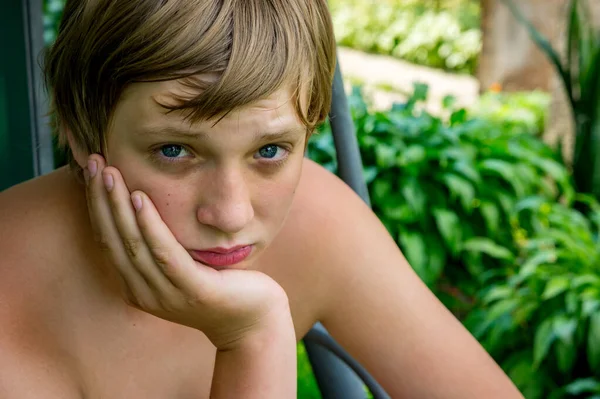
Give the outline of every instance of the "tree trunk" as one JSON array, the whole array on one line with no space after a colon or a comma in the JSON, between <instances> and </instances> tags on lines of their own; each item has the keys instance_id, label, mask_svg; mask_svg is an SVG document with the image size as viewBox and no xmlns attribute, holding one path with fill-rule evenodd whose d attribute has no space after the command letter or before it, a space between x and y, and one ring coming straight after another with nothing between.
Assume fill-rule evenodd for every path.
<instances>
[{"instance_id":1,"label":"tree trunk","mask_svg":"<svg viewBox=\"0 0 600 399\"><path fill-rule=\"evenodd\" d=\"M517 91L539 89L548 91L551 89L554 70L543 54L530 39L528 33L514 18L504 3L500 0L482 0L482 18L483 46L477 74L483 92L491 87L501 87L503 91ZM542 33L555 43L558 38L557 26L564 15L561 11L566 0L520 0L514 2Z\"/></svg>"},{"instance_id":2,"label":"tree trunk","mask_svg":"<svg viewBox=\"0 0 600 399\"><path fill-rule=\"evenodd\" d=\"M552 103L550 107L544 140L552 145L562 144L563 156L567 163L571 162L574 143L574 125L572 113L564 88L553 65L530 38L528 33L514 18L502 0L482 0L482 20L483 46L477 76L480 82L481 91L485 91L492 87L500 88L504 91L544 90L552 93ZM567 16L569 0L513 0L523 13L550 42L564 58L566 52ZM600 0L588 0L594 18L598 22L600 17Z\"/></svg>"}]
</instances>

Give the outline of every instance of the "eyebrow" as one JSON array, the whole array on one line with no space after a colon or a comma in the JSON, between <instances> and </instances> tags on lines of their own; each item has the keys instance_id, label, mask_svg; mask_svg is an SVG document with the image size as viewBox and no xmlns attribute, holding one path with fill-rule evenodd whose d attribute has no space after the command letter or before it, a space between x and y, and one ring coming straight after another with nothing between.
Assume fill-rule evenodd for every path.
<instances>
[{"instance_id":1,"label":"eyebrow","mask_svg":"<svg viewBox=\"0 0 600 399\"><path fill-rule=\"evenodd\" d=\"M206 138L207 134L203 132L191 132L185 131L169 126L157 128L144 128L139 130L137 134L145 136L147 135L156 136L169 136L183 139L202 140ZM261 132L257 133L253 136L254 141L265 140L279 140L298 136L298 135L306 133L304 127L295 127L273 132Z\"/></svg>"}]
</instances>

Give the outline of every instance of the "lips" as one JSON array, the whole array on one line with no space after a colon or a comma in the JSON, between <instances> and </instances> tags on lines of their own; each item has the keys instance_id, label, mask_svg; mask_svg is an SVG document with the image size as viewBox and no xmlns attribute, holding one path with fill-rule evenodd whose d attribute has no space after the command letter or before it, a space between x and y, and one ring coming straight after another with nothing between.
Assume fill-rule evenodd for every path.
<instances>
[{"instance_id":1,"label":"lips","mask_svg":"<svg viewBox=\"0 0 600 399\"><path fill-rule=\"evenodd\" d=\"M243 261L251 254L253 247L252 245L247 245L243 246L239 246L231 248L213 248L205 250L191 250L190 253L195 260L212 267L219 268L223 268L237 264Z\"/></svg>"}]
</instances>

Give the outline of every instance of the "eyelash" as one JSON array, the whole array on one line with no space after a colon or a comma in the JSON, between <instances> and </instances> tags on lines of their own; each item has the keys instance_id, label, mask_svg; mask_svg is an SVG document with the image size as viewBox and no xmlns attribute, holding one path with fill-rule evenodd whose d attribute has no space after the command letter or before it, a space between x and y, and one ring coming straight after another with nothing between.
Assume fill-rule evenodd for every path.
<instances>
[{"instance_id":1,"label":"eyelash","mask_svg":"<svg viewBox=\"0 0 600 399\"><path fill-rule=\"evenodd\" d=\"M161 154L161 151L166 147L180 147L184 151L191 153L184 145L167 143L169 144L163 144L159 146L154 148L151 152L152 157L154 160L164 164L174 164L182 162L177 159L186 158L184 157L167 157ZM262 149L266 147L274 146L281 150L286 153L279 159L275 160L268 160L261 162L273 166L279 166L283 164L287 159L291 151L288 147L283 145L277 144L268 144L261 147L257 150L255 154Z\"/></svg>"}]
</instances>

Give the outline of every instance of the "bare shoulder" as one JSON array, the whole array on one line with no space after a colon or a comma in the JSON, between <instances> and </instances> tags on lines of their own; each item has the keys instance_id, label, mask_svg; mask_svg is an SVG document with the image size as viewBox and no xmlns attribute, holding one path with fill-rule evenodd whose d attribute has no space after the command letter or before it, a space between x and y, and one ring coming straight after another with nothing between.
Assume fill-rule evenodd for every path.
<instances>
[{"instance_id":1,"label":"bare shoulder","mask_svg":"<svg viewBox=\"0 0 600 399\"><path fill-rule=\"evenodd\" d=\"M0 273L3 277L0 281L6 281L7 277L22 273L24 264L38 265L48 261L50 257L59 253L63 256L68 252L64 246L65 240L78 236L72 231L78 224L74 222L81 217L81 209L80 204L85 203L85 196L80 198L66 170L60 169L47 175L27 181L12 187L0 193L0 249L3 256L0 260Z\"/></svg>"},{"instance_id":2,"label":"bare shoulder","mask_svg":"<svg viewBox=\"0 0 600 399\"><path fill-rule=\"evenodd\" d=\"M304 164L302 176L296 192L295 199L285 224L269 251L274 259L286 259L289 267L281 268L279 264L272 266L273 273L286 290L292 301L302 301L302 305L298 307L304 312L313 314L317 319L321 319L326 304L330 302L331 284L343 270L349 247L355 247L360 238L356 234L356 230L368 237L370 230L380 228L378 220L369 207L341 179L313 161L307 159Z\"/></svg>"},{"instance_id":3,"label":"bare shoulder","mask_svg":"<svg viewBox=\"0 0 600 399\"><path fill-rule=\"evenodd\" d=\"M298 257L304 260L302 273L307 281L306 290L318 298L318 318L338 342L348 350L383 386L392 397L497 398L522 398L509 380L478 343L437 299L419 278L407 262L398 246L374 212L341 180L314 163L307 161L286 232L288 241L299 247ZM468 376L476 374L481 378L474 380Z\"/></svg>"},{"instance_id":4,"label":"bare shoulder","mask_svg":"<svg viewBox=\"0 0 600 399\"><path fill-rule=\"evenodd\" d=\"M46 397L53 398L65 397L65 392L73 392L72 388L65 385L67 380L62 378L60 368L52 362L45 343L49 338L41 327L46 321L39 318L42 304L48 304L47 289L53 282L46 277L54 274L48 272L52 267L52 254L57 252L61 227L56 225L56 214L52 211L58 204L59 196L54 193L53 187L59 191L60 177L53 175L31 180L12 187L0 193L0 287L0 371L0 398L33 398L38 396L42 386ZM60 279L60 273L56 273L56 279Z\"/></svg>"},{"instance_id":5,"label":"bare shoulder","mask_svg":"<svg viewBox=\"0 0 600 399\"><path fill-rule=\"evenodd\" d=\"M335 266L348 255L350 248L354 254L361 251L361 245L356 245L362 242L364 251L371 245L376 245L373 239L377 239L377 245L387 246L399 254L399 250L377 217L367 204L341 179L321 166L310 160L306 160L302 177L296 195L294 205L290 213L290 221L285 227L289 230L288 234L295 234L296 239L306 242L318 257L313 259L321 268L323 263L328 263L328 270Z\"/></svg>"}]
</instances>

